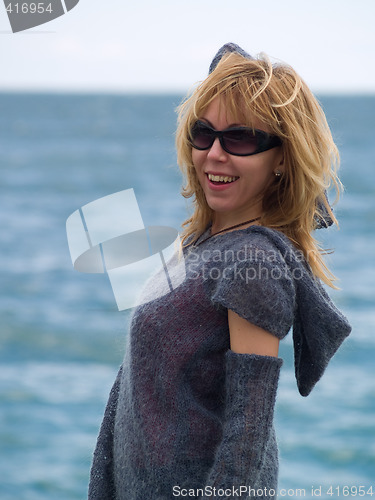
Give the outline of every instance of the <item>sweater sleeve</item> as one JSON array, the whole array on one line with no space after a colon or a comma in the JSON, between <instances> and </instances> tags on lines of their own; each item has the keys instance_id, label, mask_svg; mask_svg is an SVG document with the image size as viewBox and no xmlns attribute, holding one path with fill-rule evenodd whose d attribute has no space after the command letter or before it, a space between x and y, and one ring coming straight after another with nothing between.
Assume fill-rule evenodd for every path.
<instances>
[{"instance_id":1,"label":"sweater sleeve","mask_svg":"<svg viewBox=\"0 0 375 500\"><path fill-rule=\"evenodd\" d=\"M115 500L115 493L113 473L113 440L114 424L117 406L121 373L122 373L122 366L119 371L110 393L94 453L92 467L91 466L88 500Z\"/></svg>"},{"instance_id":2,"label":"sweater sleeve","mask_svg":"<svg viewBox=\"0 0 375 500\"><path fill-rule=\"evenodd\" d=\"M222 439L217 449L214 462L206 481L206 485L211 488L209 496L204 496L200 498L221 498L230 499L239 497L240 487L252 488L257 492L250 497L257 499L266 498L274 498L272 490L276 491L278 474L278 453L273 425L274 409L280 369L282 365L282 359L267 356L239 354L229 350L226 354L226 384L225 413Z\"/></svg>"},{"instance_id":3,"label":"sweater sleeve","mask_svg":"<svg viewBox=\"0 0 375 500\"><path fill-rule=\"evenodd\" d=\"M218 280L210 280L211 292L211 299L213 303L231 310L250 322L266 330L281 339L287 335L293 323L295 304L295 284L288 267L279 254L272 255L263 251L259 256L227 264L222 269Z\"/></svg>"}]
</instances>

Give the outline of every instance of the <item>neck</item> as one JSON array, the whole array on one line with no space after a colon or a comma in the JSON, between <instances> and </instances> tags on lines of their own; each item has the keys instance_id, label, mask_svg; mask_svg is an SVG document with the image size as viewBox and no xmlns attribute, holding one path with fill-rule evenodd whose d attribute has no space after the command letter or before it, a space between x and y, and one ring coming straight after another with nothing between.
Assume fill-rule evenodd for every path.
<instances>
[{"instance_id":1,"label":"neck","mask_svg":"<svg viewBox=\"0 0 375 500\"><path fill-rule=\"evenodd\" d=\"M225 214L215 214L212 224L211 229L211 234L214 234L220 231L223 231L239 224L243 225L243 228L246 228L246 224L251 225L258 222L257 221L253 222L248 222L260 218L261 214L255 212L252 214L244 214L240 217L239 215L238 217L222 216Z\"/></svg>"},{"instance_id":2,"label":"neck","mask_svg":"<svg viewBox=\"0 0 375 500\"><path fill-rule=\"evenodd\" d=\"M224 229L244 222L253 219L260 217L262 215L263 209L262 197L260 195L250 203L244 206L240 206L234 210L218 211L213 211L212 225L211 230L212 233L220 231Z\"/></svg>"}]
</instances>

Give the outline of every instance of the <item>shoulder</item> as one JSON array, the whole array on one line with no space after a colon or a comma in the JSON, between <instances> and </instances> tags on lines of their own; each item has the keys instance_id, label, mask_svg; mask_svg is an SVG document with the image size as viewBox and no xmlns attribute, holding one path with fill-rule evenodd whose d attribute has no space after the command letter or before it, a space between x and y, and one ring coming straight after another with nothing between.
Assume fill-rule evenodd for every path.
<instances>
[{"instance_id":1,"label":"shoulder","mask_svg":"<svg viewBox=\"0 0 375 500\"><path fill-rule=\"evenodd\" d=\"M206 263L210 272L205 274L210 278L207 282L212 302L218 304L236 312L239 316L281 338L286 335L292 324L295 305L295 284L288 265L288 252L294 252L294 247L285 236L278 232L267 228L253 226L242 230L224 234L215 241L211 240L210 245L212 249L212 260ZM212 274L210 266L220 270ZM215 257L214 248L217 253Z\"/></svg>"},{"instance_id":2,"label":"shoulder","mask_svg":"<svg viewBox=\"0 0 375 500\"><path fill-rule=\"evenodd\" d=\"M243 231L244 235L239 235L243 241L247 241L250 245L256 245L266 250L275 250L286 249L292 251L297 251L296 248L288 237L280 231L278 230L262 226L251 226Z\"/></svg>"},{"instance_id":3,"label":"shoulder","mask_svg":"<svg viewBox=\"0 0 375 500\"><path fill-rule=\"evenodd\" d=\"M238 260L250 263L255 261L260 262L262 261L277 264L293 261L304 261L303 253L298 249L294 245L286 235L277 230L261 226L251 226L245 229L226 233L218 237L216 241L212 238L209 248L224 252L228 255L232 252L234 258L238 257Z\"/></svg>"}]
</instances>

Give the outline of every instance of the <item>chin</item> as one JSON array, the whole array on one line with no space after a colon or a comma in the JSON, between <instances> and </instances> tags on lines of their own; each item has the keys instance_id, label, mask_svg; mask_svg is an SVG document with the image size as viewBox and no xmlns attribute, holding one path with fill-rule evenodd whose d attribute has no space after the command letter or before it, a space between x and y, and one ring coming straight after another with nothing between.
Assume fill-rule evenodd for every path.
<instances>
[{"instance_id":1,"label":"chin","mask_svg":"<svg viewBox=\"0 0 375 500\"><path fill-rule=\"evenodd\" d=\"M206 199L207 203L211 210L215 211L213 212L224 213L229 212L235 208L236 207L229 206L220 202L216 202L212 200L207 200L207 197Z\"/></svg>"}]
</instances>

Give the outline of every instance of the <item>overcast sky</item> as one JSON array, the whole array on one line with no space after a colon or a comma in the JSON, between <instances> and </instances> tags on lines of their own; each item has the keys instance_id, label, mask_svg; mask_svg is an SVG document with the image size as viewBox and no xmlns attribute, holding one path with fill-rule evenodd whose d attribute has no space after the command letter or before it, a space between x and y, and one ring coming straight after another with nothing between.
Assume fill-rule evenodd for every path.
<instances>
[{"instance_id":1,"label":"overcast sky","mask_svg":"<svg viewBox=\"0 0 375 500\"><path fill-rule=\"evenodd\" d=\"M191 0L187 1L179 0L80 0L77 6L62 17L28 31L13 34L2 1L0 7L0 90L40 90L117 91L184 92L192 85L206 76L210 60L220 46L229 41L235 42L254 55L262 52L292 65L316 92L375 92L375 0Z\"/></svg>"}]
</instances>

